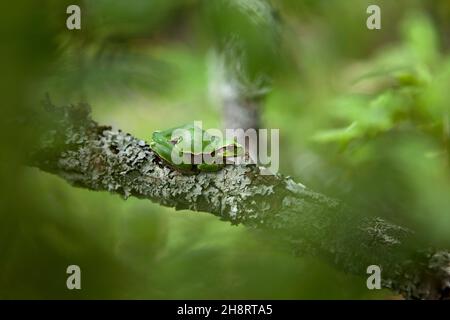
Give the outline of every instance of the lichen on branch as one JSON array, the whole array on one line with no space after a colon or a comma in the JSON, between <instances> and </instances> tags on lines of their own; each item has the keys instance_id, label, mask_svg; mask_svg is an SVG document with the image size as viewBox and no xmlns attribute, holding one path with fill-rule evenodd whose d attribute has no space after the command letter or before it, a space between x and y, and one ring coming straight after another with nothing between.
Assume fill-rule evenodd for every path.
<instances>
[{"instance_id":1,"label":"lichen on branch","mask_svg":"<svg viewBox=\"0 0 450 320\"><path fill-rule=\"evenodd\" d=\"M101 126L91 119L89 105L81 104L57 108L47 101L46 108L39 117L40 121L33 121L38 142L28 156L28 164L59 176L75 186L97 191L108 191L126 198L130 196L150 200L164 206L195 211L210 212L225 221L269 232L286 244L288 248L297 254L314 255L331 263L341 270L365 277L367 265L375 264L380 265L383 271L383 286L400 292L407 298L426 298L435 299L449 296L450 280L450 254L446 251L412 247L415 235L411 230L394 224L378 217L369 217L359 214L340 201L310 190L291 178L279 174L271 176L260 175L256 165L241 166L229 165L217 172L203 172L188 175L174 170L163 162L144 140L107 126Z\"/></svg>"}]
</instances>

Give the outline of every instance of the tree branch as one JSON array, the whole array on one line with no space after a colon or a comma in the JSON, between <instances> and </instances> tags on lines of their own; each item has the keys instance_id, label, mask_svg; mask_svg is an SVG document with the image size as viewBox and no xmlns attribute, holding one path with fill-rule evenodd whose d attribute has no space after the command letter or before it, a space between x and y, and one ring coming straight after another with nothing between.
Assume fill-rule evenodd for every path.
<instances>
[{"instance_id":1,"label":"tree branch","mask_svg":"<svg viewBox=\"0 0 450 320\"><path fill-rule=\"evenodd\" d=\"M248 227L263 230L284 242L297 254L309 254L325 259L343 271L367 277L366 267L373 264L381 266L383 285L401 293L407 298L439 299L449 296L450 280L450 255L447 251L419 250L411 245L415 237L412 231L379 218L359 215L339 201L312 191L290 178L281 175L267 176L260 175L257 166L228 166L218 172L187 175L173 170L161 161L146 142L121 131L99 125L90 118L89 108L86 104L57 108L47 103L47 112L43 112L39 122L33 121L39 142L29 155L28 163L45 171L58 175L74 186L119 194L125 198L132 196L149 200L172 208L208 212L234 224L242 224Z\"/></svg>"}]
</instances>

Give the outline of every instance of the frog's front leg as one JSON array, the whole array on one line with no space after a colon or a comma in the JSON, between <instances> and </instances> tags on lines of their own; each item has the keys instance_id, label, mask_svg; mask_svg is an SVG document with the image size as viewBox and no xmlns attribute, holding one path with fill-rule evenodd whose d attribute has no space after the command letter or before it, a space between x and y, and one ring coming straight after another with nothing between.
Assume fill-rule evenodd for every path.
<instances>
[{"instance_id":1,"label":"frog's front leg","mask_svg":"<svg viewBox=\"0 0 450 320\"><path fill-rule=\"evenodd\" d=\"M222 164L212 164L202 163L197 166L197 168L199 171L208 172L214 172L218 171L225 166Z\"/></svg>"}]
</instances>

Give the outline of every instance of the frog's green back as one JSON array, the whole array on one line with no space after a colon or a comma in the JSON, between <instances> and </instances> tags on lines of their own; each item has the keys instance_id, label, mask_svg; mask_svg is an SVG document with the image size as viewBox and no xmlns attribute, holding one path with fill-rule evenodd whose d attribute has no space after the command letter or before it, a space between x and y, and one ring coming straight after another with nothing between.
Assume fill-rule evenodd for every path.
<instances>
[{"instance_id":1,"label":"frog's green back","mask_svg":"<svg viewBox=\"0 0 450 320\"><path fill-rule=\"evenodd\" d=\"M186 170L215 171L222 167L221 163L212 163L214 164L201 163L202 159L204 159L203 155L224 157L224 158L240 156L242 152L243 148L233 140L226 142L229 140L223 140L219 137L210 135L192 122L182 126L153 132L151 147L160 157L176 168ZM175 164L172 158L174 152L183 159L197 159L200 158L200 162L192 160L190 163Z\"/></svg>"}]
</instances>

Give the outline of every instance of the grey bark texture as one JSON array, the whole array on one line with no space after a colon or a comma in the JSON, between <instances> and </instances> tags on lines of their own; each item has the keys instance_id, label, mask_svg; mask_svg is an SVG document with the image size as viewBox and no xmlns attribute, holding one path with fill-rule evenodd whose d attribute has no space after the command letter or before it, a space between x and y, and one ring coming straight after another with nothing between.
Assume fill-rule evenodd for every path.
<instances>
[{"instance_id":1,"label":"grey bark texture","mask_svg":"<svg viewBox=\"0 0 450 320\"><path fill-rule=\"evenodd\" d=\"M399 292L406 298L439 299L448 297L450 285L450 255L448 251L412 246L416 235L412 231L379 218L360 215L341 202L310 190L289 177L280 175L260 176L258 166L239 166L229 165L216 173L183 174L170 168L152 151L147 142L110 127L99 125L90 118L89 106L83 104L65 107L55 107L48 103L39 121L34 120L37 140L36 147L29 153L28 164L59 176L74 186L99 191L108 191L126 198L131 196L149 200L172 208L208 212L217 216L222 220L263 231L284 243L286 248L299 255L311 255L324 259L343 271L362 276L362 282L367 278L366 269L369 265L376 264L382 268L382 282L385 287Z\"/></svg>"}]
</instances>

